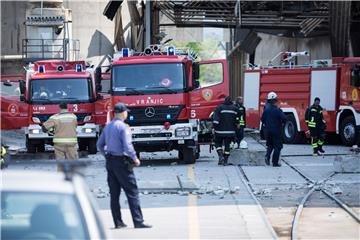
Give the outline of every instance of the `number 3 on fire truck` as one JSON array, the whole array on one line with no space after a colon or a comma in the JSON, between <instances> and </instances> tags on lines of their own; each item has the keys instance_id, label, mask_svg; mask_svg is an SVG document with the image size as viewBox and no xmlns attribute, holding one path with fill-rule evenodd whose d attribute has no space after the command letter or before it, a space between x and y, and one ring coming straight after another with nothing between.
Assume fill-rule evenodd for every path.
<instances>
[{"instance_id":1,"label":"number 3 on fire truck","mask_svg":"<svg viewBox=\"0 0 360 240\"><path fill-rule=\"evenodd\" d=\"M196 110L191 110L190 115L191 118L196 118Z\"/></svg>"},{"instance_id":2,"label":"number 3 on fire truck","mask_svg":"<svg viewBox=\"0 0 360 240\"><path fill-rule=\"evenodd\" d=\"M78 105L77 104L73 104L73 110L74 112L78 112Z\"/></svg>"}]
</instances>

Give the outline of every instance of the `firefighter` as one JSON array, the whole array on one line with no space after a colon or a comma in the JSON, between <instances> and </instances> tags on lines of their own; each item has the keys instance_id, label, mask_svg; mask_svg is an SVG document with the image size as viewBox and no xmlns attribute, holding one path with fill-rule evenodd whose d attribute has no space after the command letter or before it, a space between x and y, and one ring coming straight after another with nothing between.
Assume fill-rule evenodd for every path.
<instances>
[{"instance_id":1,"label":"firefighter","mask_svg":"<svg viewBox=\"0 0 360 240\"><path fill-rule=\"evenodd\" d=\"M244 136L244 129L246 126L246 109L244 105L243 107L243 99L240 95L236 100L235 105L238 109L239 111L239 117L238 115L239 121L239 126L240 127L236 128L236 136L237 148L240 148L240 142L243 140Z\"/></svg>"},{"instance_id":2,"label":"firefighter","mask_svg":"<svg viewBox=\"0 0 360 240\"><path fill-rule=\"evenodd\" d=\"M305 120L308 127L308 132L310 132L311 142L311 143L313 150L313 155L316 156L322 155L325 152L322 147L323 147L325 136L326 122L323 117L323 109L320 105L320 98L316 97L313 104L306 111L305 116Z\"/></svg>"},{"instance_id":3,"label":"firefighter","mask_svg":"<svg viewBox=\"0 0 360 240\"><path fill-rule=\"evenodd\" d=\"M55 152L55 156L56 160L63 160L65 159L74 160L78 159L78 153L76 148L77 142L77 134L76 130L77 126L77 118L75 114L68 112L66 103L60 103L59 108L60 106L60 113L51 116L47 121L43 123L42 128L45 133L49 131L54 134L53 140Z\"/></svg>"},{"instance_id":4,"label":"firefighter","mask_svg":"<svg viewBox=\"0 0 360 240\"><path fill-rule=\"evenodd\" d=\"M270 92L267 97L268 103L262 115L261 120L266 131L266 138L267 152L265 158L265 163L270 166L270 158L273 151L272 162L274 167L280 167L279 158L282 147L283 147L282 142L282 124L286 122L286 118L282 110L278 106L277 94L274 92Z\"/></svg>"},{"instance_id":5,"label":"firefighter","mask_svg":"<svg viewBox=\"0 0 360 240\"><path fill-rule=\"evenodd\" d=\"M6 157L7 153L7 151L5 147L6 146L1 145L1 156L0 165L0 169L3 169L7 167Z\"/></svg>"},{"instance_id":6,"label":"firefighter","mask_svg":"<svg viewBox=\"0 0 360 240\"><path fill-rule=\"evenodd\" d=\"M230 96L225 98L224 103L219 105L216 109L214 114L213 121L215 133L215 145L219 158L218 165L227 165L227 161L230 154L230 145L235 136L235 132L238 125L238 120L239 112L238 108L234 105ZM222 149L224 143L224 151Z\"/></svg>"}]
</instances>

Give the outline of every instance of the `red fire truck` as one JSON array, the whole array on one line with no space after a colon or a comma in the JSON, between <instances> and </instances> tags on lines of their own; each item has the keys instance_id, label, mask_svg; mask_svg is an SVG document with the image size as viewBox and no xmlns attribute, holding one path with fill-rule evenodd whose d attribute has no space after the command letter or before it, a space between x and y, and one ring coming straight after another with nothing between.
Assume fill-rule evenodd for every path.
<instances>
[{"instance_id":1,"label":"red fire truck","mask_svg":"<svg viewBox=\"0 0 360 240\"><path fill-rule=\"evenodd\" d=\"M224 101L225 96L228 95L228 77L226 60L213 60L196 62L188 50L171 47L167 47L166 51L156 44L147 48L142 53L134 53L127 48L122 50L119 57L113 60L111 68L110 91L111 99L102 102L105 110L109 105L110 113L117 102L124 102L131 111L127 120L132 132L133 143L137 152L162 151L178 150L180 159L187 163L194 163L199 155L199 143L210 142L211 128L209 122L210 115L217 105Z\"/></svg>"},{"instance_id":2,"label":"red fire truck","mask_svg":"<svg viewBox=\"0 0 360 240\"><path fill-rule=\"evenodd\" d=\"M296 66L289 63L284 65L260 67L244 70L244 103L248 110L247 123L249 127L256 128L261 128L260 119L266 101L267 93L273 91L277 93L280 101L281 107L288 118L283 130L283 139L285 143L295 143L299 141L307 129L304 118L307 107L313 103L315 97L321 98L321 105L324 109L324 117L327 123L326 131L332 133L336 133L340 135L342 142L346 145L352 145L359 141L360 119L360 57L352 58L334 58L330 60L321 60L315 61L310 65ZM288 55L292 53L285 53Z\"/></svg>"},{"instance_id":3,"label":"red fire truck","mask_svg":"<svg viewBox=\"0 0 360 240\"><path fill-rule=\"evenodd\" d=\"M68 103L69 111L74 113L78 119L78 126L77 130L79 147L80 150L87 150L91 153L96 153L96 142L99 131L99 126L96 122L99 116L101 120L101 111L98 117L96 113L97 87L95 80L94 69L86 68L84 61L45 60L36 62L32 64L26 69L25 78L18 83L12 78L2 77L3 86L2 91L9 93L5 96L1 96L2 129L14 129L25 128L27 151L33 153L37 151L41 152L45 150L44 143L51 143L53 135L43 132L39 124L45 122L52 115L59 112L59 103L64 102ZM11 91L7 91L8 87L17 93L12 94Z\"/></svg>"}]
</instances>

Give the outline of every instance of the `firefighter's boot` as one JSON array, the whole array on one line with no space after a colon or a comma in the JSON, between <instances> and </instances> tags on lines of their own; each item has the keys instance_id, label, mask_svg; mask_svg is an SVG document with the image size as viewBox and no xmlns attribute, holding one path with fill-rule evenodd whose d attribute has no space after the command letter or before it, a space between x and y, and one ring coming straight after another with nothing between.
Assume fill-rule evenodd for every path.
<instances>
[{"instance_id":1,"label":"firefighter's boot","mask_svg":"<svg viewBox=\"0 0 360 240\"><path fill-rule=\"evenodd\" d=\"M322 147L323 147L324 142L320 140L318 142L318 152L321 152L319 153L324 154L325 152Z\"/></svg>"},{"instance_id":2,"label":"firefighter's boot","mask_svg":"<svg viewBox=\"0 0 360 240\"><path fill-rule=\"evenodd\" d=\"M217 150L217 151L219 158L218 165L223 165L225 161L224 154L223 155L223 150L221 149L222 150Z\"/></svg>"},{"instance_id":3,"label":"firefighter's boot","mask_svg":"<svg viewBox=\"0 0 360 240\"><path fill-rule=\"evenodd\" d=\"M225 153L224 156L224 160L223 164L224 166L228 165L228 159L230 155Z\"/></svg>"},{"instance_id":4,"label":"firefighter's boot","mask_svg":"<svg viewBox=\"0 0 360 240\"><path fill-rule=\"evenodd\" d=\"M321 156L322 155L318 148L314 148L313 151L313 156Z\"/></svg>"}]
</instances>

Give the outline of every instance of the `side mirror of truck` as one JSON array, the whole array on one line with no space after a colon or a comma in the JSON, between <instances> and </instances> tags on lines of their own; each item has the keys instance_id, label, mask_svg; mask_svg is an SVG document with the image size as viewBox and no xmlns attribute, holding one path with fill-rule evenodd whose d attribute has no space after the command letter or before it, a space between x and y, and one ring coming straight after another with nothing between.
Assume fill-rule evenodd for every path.
<instances>
[{"instance_id":1,"label":"side mirror of truck","mask_svg":"<svg viewBox=\"0 0 360 240\"><path fill-rule=\"evenodd\" d=\"M95 70L95 81L96 85L100 85L101 84L101 80L102 76L101 67L97 67Z\"/></svg>"},{"instance_id":2,"label":"side mirror of truck","mask_svg":"<svg viewBox=\"0 0 360 240\"><path fill-rule=\"evenodd\" d=\"M24 95L26 91L26 84L24 80L19 80L19 86L21 95Z\"/></svg>"},{"instance_id":3,"label":"side mirror of truck","mask_svg":"<svg viewBox=\"0 0 360 240\"><path fill-rule=\"evenodd\" d=\"M101 92L102 90L102 85L100 84L96 84L96 90L97 92Z\"/></svg>"},{"instance_id":4,"label":"side mirror of truck","mask_svg":"<svg viewBox=\"0 0 360 240\"><path fill-rule=\"evenodd\" d=\"M97 93L96 100L101 100L102 99L102 95L98 94Z\"/></svg>"},{"instance_id":5,"label":"side mirror of truck","mask_svg":"<svg viewBox=\"0 0 360 240\"><path fill-rule=\"evenodd\" d=\"M20 101L25 102L25 96L24 95L20 95Z\"/></svg>"},{"instance_id":6,"label":"side mirror of truck","mask_svg":"<svg viewBox=\"0 0 360 240\"><path fill-rule=\"evenodd\" d=\"M193 84L192 84L194 89L196 89L200 87L200 82L196 79L193 80Z\"/></svg>"},{"instance_id":7,"label":"side mirror of truck","mask_svg":"<svg viewBox=\"0 0 360 240\"><path fill-rule=\"evenodd\" d=\"M192 74L193 80L198 80L200 76L199 77L200 73L199 63L195 62L192 64L193 72L193 76Z\"/></svg>"}]
</instances>

